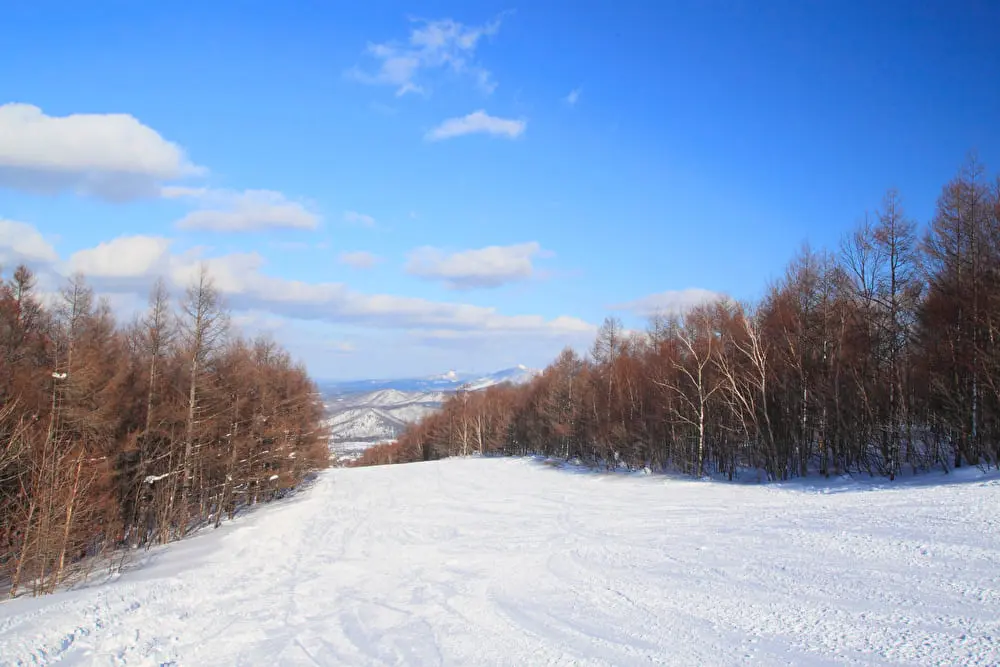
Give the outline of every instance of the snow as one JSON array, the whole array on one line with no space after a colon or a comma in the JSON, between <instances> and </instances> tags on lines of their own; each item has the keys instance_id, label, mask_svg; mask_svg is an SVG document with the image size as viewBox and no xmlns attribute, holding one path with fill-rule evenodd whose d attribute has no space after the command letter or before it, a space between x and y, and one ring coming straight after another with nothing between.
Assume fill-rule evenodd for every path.
<instances>
[{"instance_id":1,"label":"snow","mask_svg":"<svg viewBox=\"0 0 1000 667\"><path fill-rule=\"evenodd\" d=\"M345 386L355 390L359 383L353 382L346 385L328 384L327 391L338 392L328 396L325 405L329 415L325 423L334 442L372 442L390 440L402 433L407 426L440 409L442 403L458 389L477 391L505 382L526 383L541 372L520 365L472 380L460 386L456 384L443 389L436 384L433 389L427 388L427 383L452 378L456 383L462 376L453 372L422 381L372 381L395 386L384 386L375 390L344 391ZM421 388L402 389L414 382Z\"/></svg>"},{"instance_id":2,"label":"snow","mask_svg":"<svg viewBox=\"0 0 1000 667\"><path fill-rule=\"evenodd\" d=\"M330 444L331 459L337 464L346 464L358 460L366 450L376 445L389 443L393 440L386 440L378 441L366 440L364 441L337 441Z\"/></svg>"},{"instance_id":3,"label":"snow","mask_svg":"<svg viewBox=\"0 0 1000 667\"><path fill-rule=\"evenodd\" d=\"M447 395L441 392L408 392L392 389L385 389L342 397L336 405L326 404L330 415L325 422L332 438L337 442L381 441L395 438L404 430L407 424L415 422L438 409Z\"/></svg>"},{"instance_id":4,"label":"snow","mask_svg":"<svg viewBox=\"0 0 1000 667\"><path fill-rule=\"evenodd\" d=\"M530 369L520 363L515 367L497 372L467 383L462 387L469 391L480 391L505 382L509 382L513 384L524 384L529 382L542 373L541 371Z\"/></svg>"},{"instance_id":5,"label":"snow","mask_svg":"<svg viewBox=\"0 0 1000 667\"><path fill-rule=\"evenodd\" d=\"M575 474L526 459L472 458L401 466L326 470L312 487L285 500L171 546L155 549L115 580L38 599L20 599L0 605L0 660L3 664L352 665L628 665L999 664L1000 655L1000 476L967 471L951 475L929 475L901 484L835 481L764 486L681 480L654 475Z\"/></svg>"},{"instance_id":6,"label":"snow","mask_svg":"<svg viewBox=\"0 0 1000 667\"><path fill-rule=\"evenodd\" d=\"M444 394L437 392L406 392L394 389L384 389L366 394L359 398L365 405L385 407L402 405L418 401L432 401L439 402L444 399Z\"/></svg>"},{"instance_id":7,"label":"snow","mask_svg":"<svg viewBox=\"0 0 1000 667\"><path fill-rule=\"evenodd\" d=\"M363 407L350 409L338 412L326 420L330 434L335 441L353 441L387 439L393 438L405 428L405 423L395 418L384 410Z\"/></svg>"},{"instance_id":8,"label":"snow","mask_svg":"<svg viewBox=\"0 0 1000 667\"><path fill-rule=\"evenodd\" d=\"M152 484L168 477L172 474L170 473L165 473L163 474L146 476L143 480L145 484Z\"/></svg>"}]
</instances>

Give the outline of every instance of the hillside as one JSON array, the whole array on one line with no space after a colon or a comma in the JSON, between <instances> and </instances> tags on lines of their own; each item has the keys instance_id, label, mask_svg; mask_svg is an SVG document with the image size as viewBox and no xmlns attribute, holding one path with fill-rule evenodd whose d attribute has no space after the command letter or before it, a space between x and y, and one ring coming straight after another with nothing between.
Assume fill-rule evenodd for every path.
<instances>
[{"instance_id":1,"label":"hillside","mask_svg":"<svg viewBox=\"0 0 1000 667\"><path fill-rule=\"evenodd\" d=\"M371 392L358 394L347 394L328 398L325 403L328 416L324 423L328 429L334 445L349 443L372 443L392 439L402 431L408 423L416 421L439 408L447 394L440 392L410 392L393 389L382 389Z\"/></svg>"},{"instance_id":2,"label":"hillside","mask_svg":"<svg viewBox=\"0 0 1000 667\"><path fill-rule=\"evenodd\" d=\"M343 383L326 383L322 385L327 413L325 424L329 431L334 453L341 458L352 458L370 444L391 440L400 434L406 426L437 410L448 396L459 390L480 391L503 382L525 383L540 372L520 365L483 376L463 374L452 371L427 378L388 380L355 381Z\"/></svg>"},{"instance_id":3,"label":"hillside","mask_svg":"<svg viewBox=\"0 0 1000 667\"><path fill-rule=\"evenodd\" d=\"M891 485L839 482L820 490L805 485L745 486L666 479L567 473L524 459L465 459L400 466L326 471L313 487L291 499L166 548L158 548L115 581L36 600L20 599L0 605L0 654L6 664L351 665L484 665L983 664L1000 663L1000 519L1000 477L969 470Z\"/></svg>"}]
</instances>

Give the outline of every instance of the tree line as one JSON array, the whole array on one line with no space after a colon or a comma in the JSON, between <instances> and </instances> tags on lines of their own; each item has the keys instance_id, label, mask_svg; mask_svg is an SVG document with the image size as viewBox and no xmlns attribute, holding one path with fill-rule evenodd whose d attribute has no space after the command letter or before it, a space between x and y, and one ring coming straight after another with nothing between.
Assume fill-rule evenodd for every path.
<instances>
[{"instance_id":1,"label":"tree line","mask_svg":"<svg viewBox=\"0 0 1000 667\"><path fill-rule=\"evenodd\" d=\"M627 332L617 318L606 319L587 358L567 349L530 384L456 393L440 410L407 429L396 442L368 450L359 464L397 463L468 454L550 455L616 467L667 469L698 476L710 474L733 478L748 470L777 481L814 472L824 475L863 472L895 478L899 473L967 465L1000 466L1000 179L989 180L974 158L941 191L933 218L922 230L907 216L895 191L833 251L802 250L756 303L739 303L726 299L705 303L680 315L654 317L644 332Z\"/></svg>"},{"instance_id":2,"label":"tree line","mask_svg":"<svg viewBox=\"0 0 1000 667\"><path fill-rule=\"evenodd\" d=\"M7 584L9 595L50 593L68 576L74 565L96 554L166 542L183 536L194 527L231 518L238 507L274 499L302 481L308 472L327 465L328 454L317 390L302 367L268 337L246 340L232 330L224 303L204 267L176 304L161 280L152 290L146 313L123 326L116 322L107 300L98 299L83 277L75 274L53 299L42 299L31 270L20 265L9 277L0 272L0 586Z\"/></svg>"}]
</instances>

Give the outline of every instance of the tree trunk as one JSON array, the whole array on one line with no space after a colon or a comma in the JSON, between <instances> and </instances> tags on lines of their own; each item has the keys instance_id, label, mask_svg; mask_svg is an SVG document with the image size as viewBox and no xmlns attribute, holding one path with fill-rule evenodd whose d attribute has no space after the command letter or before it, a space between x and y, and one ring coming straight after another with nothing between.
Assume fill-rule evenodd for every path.
<instances>
[{"instance_id":1,"label":"tree trunk","mask_svg":"<svg viewBox=\"0 0 1000 667\"><path fill-rule=\"evenodd\" d=\"M66 553L68 546L76 500L79 492L80 480L84 455L82 447L80 453L78 454L73 484L69 498L67 502L65 521L60 548L57 570L52 585L53 590L59 584L62 579L64 574Z\"/></svg>"}]
</instances>

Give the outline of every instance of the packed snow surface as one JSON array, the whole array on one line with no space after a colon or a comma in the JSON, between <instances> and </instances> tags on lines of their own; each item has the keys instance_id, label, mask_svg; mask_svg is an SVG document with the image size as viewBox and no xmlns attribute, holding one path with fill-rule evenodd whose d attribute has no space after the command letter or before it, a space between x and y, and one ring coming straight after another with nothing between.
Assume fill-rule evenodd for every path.
<instances>
[{"instance_id":1,"label":"packed snow surface","mask_svg":"<svg viewBox=\"0 0 1000 667\"><path fill-rule=\"evenodd\" d=\"M523 459L467 459L380 468L329 470L302 494L177 544L158 549L114 581L35 600L21 599L0 605L0 660L3 664L352 665L677 665L1000 664L1000 478L970 471L960 475L932 475L906 483L835 482L831 485L756 486L619 475L575 474Z\"/></svg>"}]
</instances>

